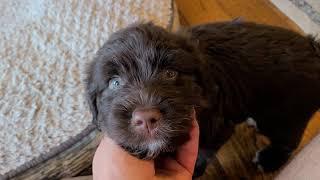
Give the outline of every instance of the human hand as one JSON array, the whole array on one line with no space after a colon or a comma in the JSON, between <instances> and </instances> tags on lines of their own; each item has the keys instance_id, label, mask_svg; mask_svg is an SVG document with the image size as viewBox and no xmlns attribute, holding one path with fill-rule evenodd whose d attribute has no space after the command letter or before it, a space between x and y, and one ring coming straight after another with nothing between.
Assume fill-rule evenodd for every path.
<instances>
[{"instance_id":1,"label":"human hand","mask_svg":"<svg viewBox=\"0 0 320 180\"><path fill-rule=\"evenodd\" d=\"M190 133L190 140L177 149L176 157L170 158L160 159L156 162L152 160L149 161L137 159L136 157L130 155L108 137L103 138L95 154L93 161L93 180L107 180L111 179L124 180L130 179L131 180L149 180L168 179L181 180L192 179L194 168L198 153L199 133L199 127L195 118L195 113L193 113L193 121Z\"/></svg>"}]
</instances>

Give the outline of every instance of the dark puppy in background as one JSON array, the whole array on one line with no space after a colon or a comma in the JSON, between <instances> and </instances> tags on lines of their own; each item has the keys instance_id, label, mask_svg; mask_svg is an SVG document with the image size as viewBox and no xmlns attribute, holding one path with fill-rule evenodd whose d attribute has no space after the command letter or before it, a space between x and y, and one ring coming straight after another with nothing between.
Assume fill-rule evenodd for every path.
<instances>
[{"instance_id":1,"label":"dark puppy in background","mask_svg":"<svg viewBox=\"0 0 320 180\"><path fill-rule=\"evenodd\" d=\"M234 125L243 121L250 117L256 121L259 131L271 139L271 144L257 153L256 162L266 171L273 171L277 169L287 161L291 153L297 146L310 117L320 108L320 45L312 38L303 36L291 31L276 27L243 22L224 22L197 26L175 33L171 33L150 23L133 25L114 33L98 52L96 57L88 69L87 86L87 95L95 124L118 144L137 157L145 159L155 159L160 153L174 152L176 148L188 140L188 134L191 124L191 114L195 108L200 129L200 152L214 152L232 134Z\"/></svg>"}]
</instances>

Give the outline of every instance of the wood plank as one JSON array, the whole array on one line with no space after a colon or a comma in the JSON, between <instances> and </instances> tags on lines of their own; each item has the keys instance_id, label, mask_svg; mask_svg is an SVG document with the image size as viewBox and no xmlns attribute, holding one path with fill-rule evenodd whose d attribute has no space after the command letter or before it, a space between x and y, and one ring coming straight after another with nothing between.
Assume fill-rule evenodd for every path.
<instances>
[{"instance_id":1,"label":"wood plank","mask_svg":"<svg viewBox=\"0 0 320 180\"><path fill-rule=\"evenodd\" d=\"M286 16L282 13L270 2L266 0L176 0L176 1L181 18L182 25L194 25L204 23L229 20L240 17L247 21L251 21L255 22L268 24L288 28L294 30L298 32L302 32L300 28Z\"/></svg>"},{"instance_id":2,"label":"wood plank","mask_svg":"<svg viewBox=\"0 0 320 180\"><path fill-rule=\"evenodd\" d=\"M55 156L33 167L28 169L13 177L8 177L8 179L17 180L24 180L47 179L58 179L66 177L71 177L76 175L84 169L90 166L93 159L94 151L95 153L96 148L100 142L102 135L98 130L94 130L85 137L74 144L71 147Z\"/></svg>"}]
</instances>

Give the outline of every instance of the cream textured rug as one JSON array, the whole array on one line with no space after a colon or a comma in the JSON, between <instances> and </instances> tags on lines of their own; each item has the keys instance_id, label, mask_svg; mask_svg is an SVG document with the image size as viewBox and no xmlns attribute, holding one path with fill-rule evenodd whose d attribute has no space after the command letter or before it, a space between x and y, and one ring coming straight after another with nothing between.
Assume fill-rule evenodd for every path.
<instances>
[{"instance_id":1,"label":"cream textured rug","mask_svg":"<svg viewBox=\"0 0 320 180\"><path fill-rule=\"evenodd\" d=\"M309 34L316 36L320 39L320 0L269 0L277 7L292 20L306 33Z\"/></svg>"},{"instance_id":2,"label":"cream textured rug","mask_svg":"<svg viewBox=\"0 0 320 180\"><path fill-rule=\"evenodd\" d=\"M57 151L60 145L84 131L91 130L91 117L83 96L84 90L82 83L84 68L107 38L109 34L124 26L137 21L152 21L164 27L169 27L172 22L172 0L52 0L0 0L0 179L7 173L23 166L34 159L53 150Z\"/></svg>"}]
</instances>

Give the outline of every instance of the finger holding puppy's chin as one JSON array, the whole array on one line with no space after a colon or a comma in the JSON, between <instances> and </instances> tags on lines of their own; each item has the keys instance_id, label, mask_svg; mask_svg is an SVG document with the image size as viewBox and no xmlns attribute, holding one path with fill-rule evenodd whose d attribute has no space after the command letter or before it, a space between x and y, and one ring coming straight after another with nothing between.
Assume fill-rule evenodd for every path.
<instances>
[{"instance_id":1,"label":"finger holding puppy's chin","mask_svg":"<svg viewBox=\"0 0 320 180\"><path fill-rule=\"evenodd\" d=\"M111 139L107 136L104 136L102 140L95 153L93 161L93 179L97 180L114 179L131 179L133 180L138 179L145 180L154 178L155 173L153 161L149 161L141 160L129 154L119 146Z\"/></svg>"}]
</instances>

